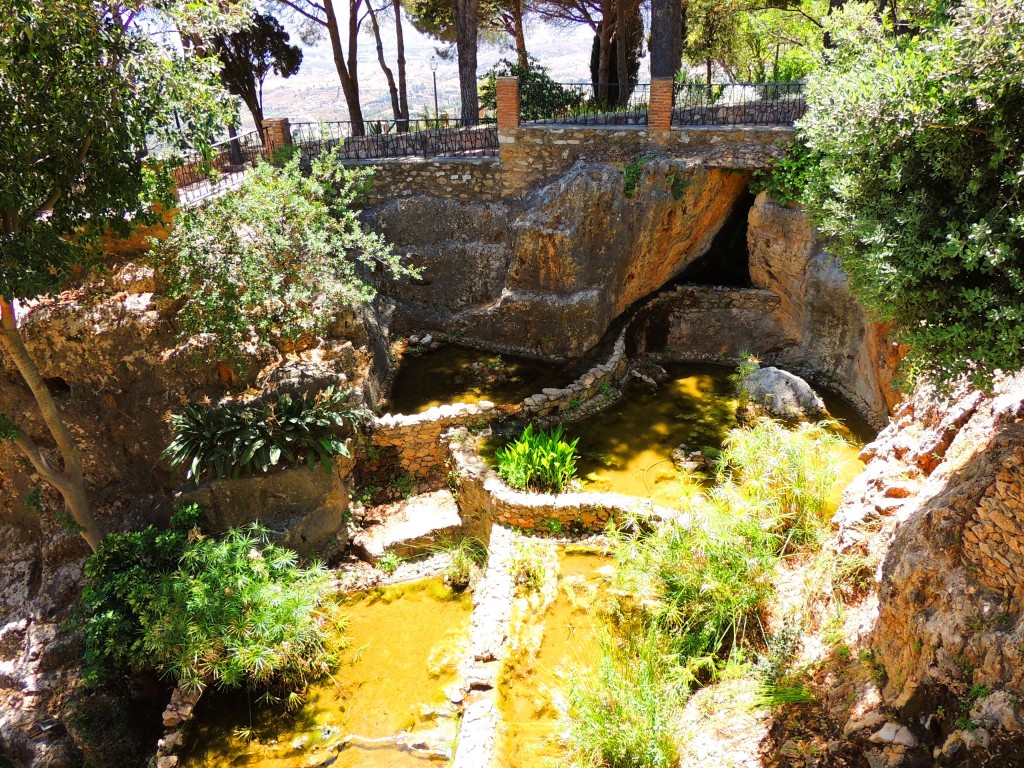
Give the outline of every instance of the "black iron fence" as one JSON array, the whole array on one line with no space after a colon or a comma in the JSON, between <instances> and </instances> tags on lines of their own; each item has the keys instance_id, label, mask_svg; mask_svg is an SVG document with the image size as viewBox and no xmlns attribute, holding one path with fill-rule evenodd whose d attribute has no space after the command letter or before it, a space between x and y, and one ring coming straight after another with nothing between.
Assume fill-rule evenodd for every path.
<instances>
[{"instance_id":1,"label":"black iron fence","mask_svg":"<svg viewBox=\"0 0 1024 768\"><path fill-rule=\"evenodd\" d=\"M213 155L209 159L198 153L187 155L183 165L172 170L178 192L180 203L187 205L195 204L225 190L237 187L241 182L245 172L267 156L260 131L253 130L246 133L217 142L212 145Z\"/></svg>"},{"instance_id":2,"label":"black iron fence","mask_svg":"<svg viewBox=\"0 0 1024 768\"><path fill-rule=\"evenodd\" d=\"M434 119L364 121L360 124L347 121L291 123L291 142L301 153L303 162L308 162L321 153L339 148L343 159L354 160L405 157L488 157L498 155L497 127L492 120L484 119L475 124L467 125L461 120L443 117Z\"/></svg>"},{"instance_id":3,"label":"black iron fence","mask_svg":"<svg viewBox=\"0 0 1024 768\"><path fill-rule=\"evenodd\" d=\"M805 113L806 107L803 82L787 82L783 83L733 83L708 85L701 83L676 83L672 119L672 126L713 125L791 125Z\"/></svg>"},{"instance_id":4,"label":"black iron fence","mask_svg":"<svg viewBox=\"0 0 1024 768\"><path fill-rule=\"evenodd\" d=\"M539 124L552 124L645 126L648 120L649 84L630 83L622 84L566 83L537 95L524 90L520 97L520 116L522 121Z\"/></svg>"}]
</instances>

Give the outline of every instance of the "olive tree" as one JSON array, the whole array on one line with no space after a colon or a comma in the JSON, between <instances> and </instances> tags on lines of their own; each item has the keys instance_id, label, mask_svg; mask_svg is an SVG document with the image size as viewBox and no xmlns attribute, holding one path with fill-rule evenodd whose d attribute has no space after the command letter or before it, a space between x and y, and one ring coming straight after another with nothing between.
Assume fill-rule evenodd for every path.
<instances>
[{"instance_id":1,"label":"olive tree","mask_svg":"<svg viewBox=\"0 0 1024 768\"><path fill-rule=\"evenodd\" d=\"M94 551L103 535L86 498L80 451L21 336L19 301L53 293L73 274L97 257L96 238L107 231L125 232L131 225L154 217L154 203L171 204L170 168L155 168L146 161L147 141L158 140L178 148L207 148L215 129L233 113L233 105L219 83L217 60L204 57L196 42L232 29L249 15L243 4L202 0L167 0L121 3L90 0L0 0L0 218L0 348L17 369L33 396L59 455L60 463L9 414L0 414L0 440L12 440L28 459L38 474L62 494L67 510Z\"/></svg>"},{"instance_id":2,"label":"olive tree","mask_svg":"<svg viewBox=\"0 0 1024 768\"><path fill-rule=\"evenodd\" d=\"M810 77L807 94L808 110L800 131L817 160L808 166L804 203L849 275L856 294L877 319L891 323L910 350L909 368L946 383L966 374L978 385L988 388L995 370L1015 371L1024 364L1024 0L966 0L949 11L937 3L917 35L901 35L878 19L874 7L850 4L833 18L831 62Z\"/></svg>"}]
</instances>

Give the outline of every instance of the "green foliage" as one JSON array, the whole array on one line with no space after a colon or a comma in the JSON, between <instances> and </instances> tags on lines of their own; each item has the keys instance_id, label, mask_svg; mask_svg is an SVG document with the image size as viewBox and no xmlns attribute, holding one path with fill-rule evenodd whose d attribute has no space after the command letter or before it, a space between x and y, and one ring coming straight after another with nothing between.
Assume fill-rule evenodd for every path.
<instances>
[{"instance_id":1,"label":"green foliage","mask_svg":"<svg viewBox=\"0 0 1024 768\"><path fill-rule=\"evenodd\" d=\"M677 764L678 754L673 729L692 681L676 663L675 651L662 633L650 626L645 630L628 634L620 645L607 631L599 634L600 648L596 669L572 676L566 698L566 736L573 765L613 768L666 768Z\"/></svg>"},{"instance_id":2,"label":"green foliage","mask_svg":"<svg viewBox=\"0 0 1024 768\"><path fill-rule=\"evenodd\" d=\"M229 404L211 407L187 406L169 419L175 436L163 453L174 470L185 469L186 478L198 481L207 476L236 478L282 464L289 467L305 463L309 468L318 463L328 470L332 457L349 454L345 439L355 425L367 418L367 412L342 407L349 394L328 388L313 396L293 397L284 393L276 403Z\"/></svg>"},{"instance_id":3,"label":"green foliage","mask_svg":"<svg viewBox=\"0 0 1024 768\"><path fill-rule=\"evenodd\" d=\"M110 228L122 233L137 223L155 220L154 200L170 206L173 190L169 168L179 161L170 156L159 168L147 159L147 143L154 139L173 150L194 149L209 152L210 138L233 114L234 104L218 83L216 61L205 55L201 44L182 49L167 45L151 30L167 26L200 43L217 33L235 28L245 19L238 2L141 2L116 12L89 0L6 0L0 18L0 112L6 116L0 129L0 210L4 211L0 241L0 297L29 298L58 290L64 280L95 259L94 236ZM175 114L183 128L176 131Z\"/></svg>"},{"instance_id":4,"label":"green foliage","mask_svg":"<svg viewBox=\"0 0 1024 768\"><path fill-rule=\"evenodd\" d=\"M785 686L765 684L760 687L754 701L754 705L760 707L779 707L797 704L813 703L817 701L816 697L803 685L795 685Z\"/></svg>"},{"instance_id":5,"label":"green foliage","mask_svg":"<svg viewBox=\"0 0 1024 768\"><path fill-rule=\"evenodd\" d=\"M828 430L828 423L802 424L790 430L775 420L761 419L751 427L731 430L725 440L719 463L720 486L714 493L718 501L737 509L753 507L760 527L785 538L783 545L790 543L801 545L816 542L828 525L824 515L838 475L837 447L843 443L842 438Z\"/></svg>"},{"instance_id":6,"label":"green foliage","mask_svg":"<svg viewBox=\"0 0 1024 768\"><path fill-rule=\"evenodd\" d=\"M466 537L441 548L448 553L450 559L443 572L443 578L445 583L454 590L461 591L468 587L481 572L488 555L486 546L480 539L473 537Z\"/></svg>"},{"instance_id":7,"label":"green foliage","mask_svg":"<svg viewBox=\"0 0 1024 768\"><path fill-rule=\"evenodd\" d=\"M624 193L627 198L632 198L635 194L638 183L643 173L644 167L654 159L654 155L649 153L645 153L636 157L623 168Z\"/></svg>"},{"instance_id":8,"label":"green foliage","mask_svg":"<svg viewBox=\"0 0 1024 768\"><path fill-rule=\"evenodd\" d=\"M764 191L773 199L783 206L799 201L811 175L821 160L820 153L809 149L805 144L798 140L784 145L785 154L766 169L760 169L754 172L751 184L752 191L756 193Z\"/></svg>"},{"instance_id":9,"label":"green foliage","mask_svg":"<svg viewBox=\"0 0 1024 768\"><path fill-rule=\"evenodd\" d=\"M517 592L521 594L540 591L548 580L550 567L548 556L544 546L535 541L520 538L514 545L509 567L510 573Z\"/></svg>"},{"instance_id":10,"label":"green foliage","mask_svg":"<svg viewBox=\"0 0 1024 768\"><path fill-rule=\"evenodd\" d=\"M0 443L11 441L15 439L19 432L18 428L8 414L0 411Z\"/></svg>"},{"instance_id":11,"label":"green foliage","mask_svg":"<svg viewBox=\"0 0 1024 768\"><path fill-rule=\"evenodd\" d=\"M290 342L324 333L340 309L369 300L375 295L374 279L412 274L379 234L364 231L354 205L363 193L372 172L344 167L338 152L325 152L314 161L310 174L302 173L297 156L280 169L264 163L248 173L240 189L217 198L204 207L181 212L168 239L156 249L157 267L167 282L167 294L184 302L176 318L183 335L208 334L209 353L222 360L236 361L240 349L254 339L261 343Z\"/></svg>"},{"instance_id":12,"label":"green foliage","mask_svg":"<svg viewBox=\"0 0 1024 768\"><path fill-rule=\"evenodd\" d=\"M849 276L855 293L877 320L891 323L910 350L909 365L937 381L949 382L966 373L977 386L990 389L994 370L1014 371L1024 365L1024 176L1021 172L1021 147L1024 142L1024 46L1024 6L1019 2L994 3L987 0L969 0L951 6L932 6L934 18L922 20L920 35L895 35L875 14L874 7L850 3L830 20L836 46L830 65L811 76L807 90L808 111L800 126L805 143L821 157L810 173L803 201Z\"/></svg>"},{"instance_id":13,"label":"green foliage","mask_svg":"<svg viewBox=\"0 0 1024 768\"><path fill-rule=\"evenodd\" d=\"M748 399L748 394L743 382L746 378L761 368L761 360L750 352L744 350L740 352L739 359L735 372L729 375L729 381L733 386L740 401L745 403Z\"/></svg>"},{"instance_id":14,"label":"green foliage","mask_svg":"<svg viewBox=\"0 0 1024 768\"><path fill-rule=\"evenodd\" d=\"M250 17L250 24L229 34L218 35L213 41L221 66L221 79L230 92L240 97L252 113L257 128L261 127L263 113L262 106L263 83L272 70L279 77L287 78L297 73L304 56L300 47L290 44L290 35L274 16L257 12Z\"/></svg>"},{"instance_id":15,"label":"green foliage","mask_svg":"<svg viewBox=\"0 0 1024 768\"><path fill-rule=\"evenodd\" d=\"M386 552L377 562L377 568L389 575L393 574L405 559L392 552Z\"/></svg>"},{"instance_id":16,"label":"green foliage","mask_svg":"<svg viewBox=\"0 0 1024 768\"><path fill-rule=\"evenodd\" d=\"M523 120L537 120L550 118L579 107L582 99L582 94L563 87L551 78L546 69L530 56L527 66L504 59L499 60L493 67L486 72L479 86L480 103L484 108L497 109L496 90L496 81L497 77L514 76L519 78L520 96L520 113Z\"/></svg>"},{"instance_id":17,"label":"green foliage","mask_svg":"<svg viewBox=\"0 0 1024 768\"><path fill-rule=\"evenodd\" d=\"M198 533L201 511L195 504L177 509L167 530L160 531L152 525L141 531L106 536L97 552L88 560L85 570L86 584L72 621L71 627L82 627L84 634L83 676L87 683L95 685L115 678L129 668L149 668L144 650L144 633L140 618L147 609L156 579L175 570L192 537Z\"/></svg>"},{"instance_id":18,"label":"green foliage","mask_svg":"<svg viewBox=\"0 0 1024 768\"><path fill-rule=\"evenodd\" d=\"M271 545L266 530L257 525L229 530L222 539L199 537L187 546L176 571L162 574L152 582L152 594L141 615L143 630L142 655L147 665L167 674L187 689L203 689L211 685L224 689L246 687L261 690L266 700L276 700L279 694L290 707L300 703L300 694L309 684L327 675L337 663L337 655L343 646L341 617L331 600L331 574L319 564L300 569L296 553Z\"/></svg>"},{"instance_id":19,"label":"green foliage","mask_svg":"<svg viewBox=\"0 0 1024 768\"><path fill-rule=\"evenodd\" d=\"M514 443L498 449L495 454L499 473L511 486L517 488L561 492L572 482L576 473L576 449L578 438L570 442L564 440L564 432L560 425L549 433L543 429L534 430L532 423Z\"/></svg>"}]
</instances>

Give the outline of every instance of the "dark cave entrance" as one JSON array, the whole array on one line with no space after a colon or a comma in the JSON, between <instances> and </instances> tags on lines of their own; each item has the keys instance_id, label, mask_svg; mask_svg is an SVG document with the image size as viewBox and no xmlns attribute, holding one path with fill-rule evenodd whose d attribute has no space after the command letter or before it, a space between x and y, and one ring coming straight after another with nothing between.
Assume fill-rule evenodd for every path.
<instances>
[{"instance_id":1,"label":"dark cave entrance","mask_svg":"<svg viewBox=\"0 0 1024 768\"><path fill-rule=\"evenodd\" d=\"M723 226L715 236L707 252L688 265L672 282L677 283L748 288L752 287L749 270L749 253L747 241L748 217L756 197L748 188L735 202Z\"/></svg>"}]
</instances>

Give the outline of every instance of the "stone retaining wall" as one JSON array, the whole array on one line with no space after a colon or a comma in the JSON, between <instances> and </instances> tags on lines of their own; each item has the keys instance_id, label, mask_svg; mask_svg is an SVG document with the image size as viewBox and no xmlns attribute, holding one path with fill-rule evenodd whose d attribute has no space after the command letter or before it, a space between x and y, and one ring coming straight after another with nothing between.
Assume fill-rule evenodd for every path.
<instances>
[{"instance_id":1,"label":"stone retaining wall","mask_svg":"<svg viewBox=\"0 0 1024 768\"><path fill-rule=\"evenodd\" d=\"M525 124L499 132L502 172L502 187L506 196L520 195L541 184L562 175L579 159L629 163L645 152L656 151L679 157L698 156L706 166L725 169L750 170L764 167L772 159L781 156L782 150L776 143L789 141L794 129L783 126L698 127L675 129L667 133L650 131L641 126L558 126Z\"/></svg>"},{"instance_id":2,"label":"stone retaining wall","mask_svg":"<svg viewBox=\"0 0 1024 768\"><path fill-rule=\"evenodd\" d=\"M461 509L471 510L491 519L492 523L526 529L535 529L546 523L558 523L564 528L581 528L587 530L602 530L610 520L621 520L633 512L647 512L657 520L678 516L673 510L654 506L642 499L611 493L579 493L545 494L522 492L508 487L480 456L477 438L464 429L456 429L446 433L443 439L447 448L449 475Z\"/></svg>"},{"instance_id":3,"label":"stone retaining wall","mask_svg":"<svg viewBox=\"0 0 1024 768\"><path fill-rule=\"evenodd\" d=\"M453 428L487 423L495 414L495 405L485 401L478 404L465 404L461 403L441 405L416 415L388 414L375 420L371 444L380 448L395 448L398 452L402 468L418 481L427 481L437 485L443 481L447 459L447 451L441 440L442 433Z\"/></svg>"},{"instance_id":4,"label":"stone retaining wall","mask_svg":"<svg viewBox=\"0 0 1024 768\"><path fill-rule=\"evenodd\" d=\"M585 406L599 396L610 387L617 388L621 386L629 372L630 362L625 353L625 332L618 338L608 359L603 363L595 365L569 385L563 388L545 388L539 393L525 399L522 404L521 409L524 415L548 416L556 413L564 420L573 420L586 410Z\"/></svg>"},{"instance_id":5,"label":"stone retaining wall","mask_svg":"<svg viewBox=\"0 0 1024 768\"><path fill-rule=\"evenodd\" d=\"M475 158L435 158L403 157L345 162L346 167L368 167L374 169L373 185L368 195L367 205L376 205L395 198L424 195L478 202L496 202L502 198L501 178L503 173L497 157Z\"/></svg>"},{"instance_id":6,"label":"stone retaining wall","mask_svg":"<svg viewBox=\"0 0 1024 768\"><path fill-rule=\"evenodd\" d=\"M1004 459L994 481L981 498L975 513L964 529L963 542L966 559L975 566L978 578L991 588L1006 590L1008 594L1019 589L1024 582L1024 447L1017 447Z\"/></svg>"}]
</instances>

